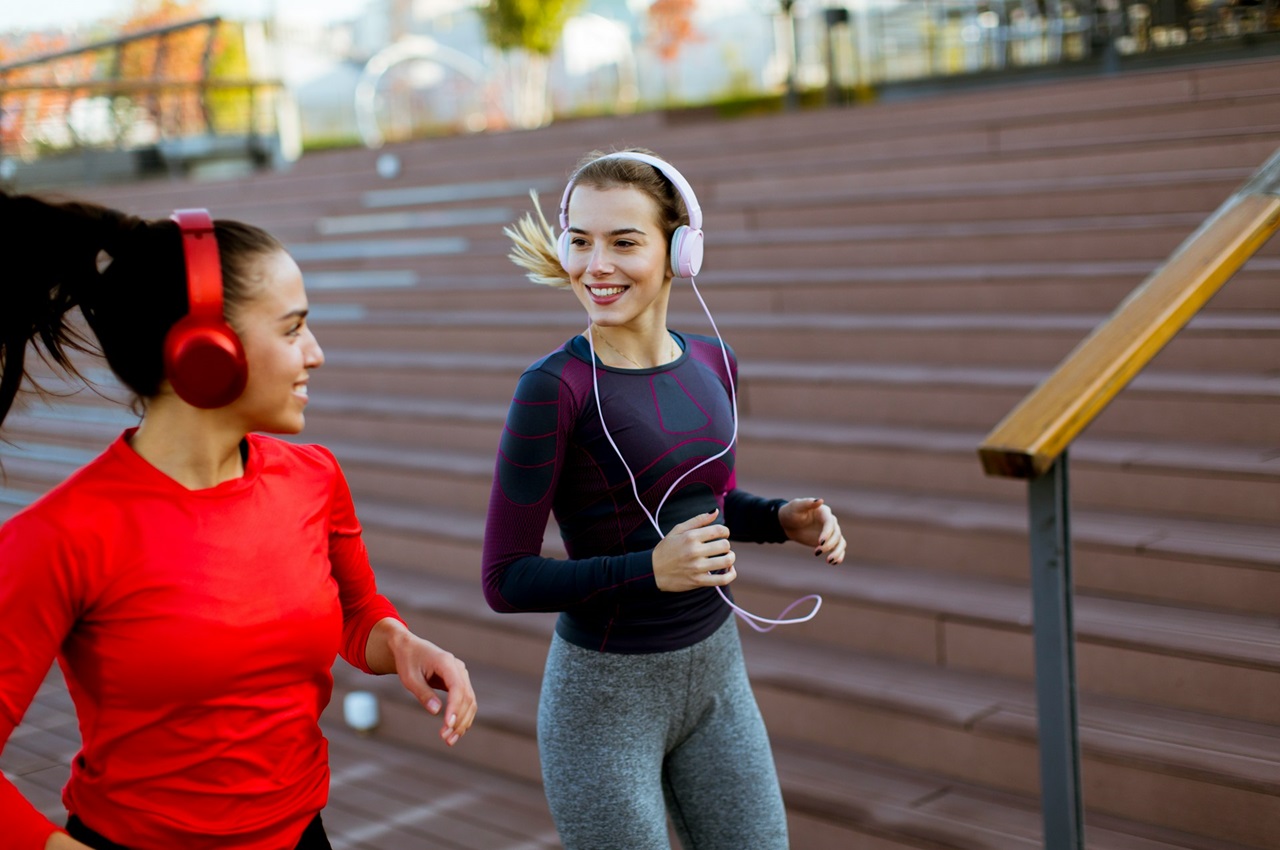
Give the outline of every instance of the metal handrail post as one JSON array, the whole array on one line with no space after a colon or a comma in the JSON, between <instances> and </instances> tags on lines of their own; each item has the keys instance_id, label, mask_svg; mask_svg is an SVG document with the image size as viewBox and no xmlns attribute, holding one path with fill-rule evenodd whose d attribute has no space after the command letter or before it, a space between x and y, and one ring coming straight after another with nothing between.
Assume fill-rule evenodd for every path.
<instances>
[{"instance_id":1,"label":"metal handrail post","mask_svg":"<svg viewBox=\"0 0 1280 850\"><path fill-rule=\"evenodd\" d=\"M1067 452L1063 452L1045 473L1029 481L1031 576L1042 805L1046 850L1084 850L1083 809L1075 662Z\"/></svg>"}]
</instances>

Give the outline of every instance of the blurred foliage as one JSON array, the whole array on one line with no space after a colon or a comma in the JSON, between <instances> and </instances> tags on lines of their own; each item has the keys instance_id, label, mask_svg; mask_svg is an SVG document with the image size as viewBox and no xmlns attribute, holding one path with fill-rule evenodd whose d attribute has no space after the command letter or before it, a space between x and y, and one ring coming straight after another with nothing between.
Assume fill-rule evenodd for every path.
<instances>
[{"instance_id":1,"label":"blurred foliage","mask_svg":"<svg viewBox=\"0 0 1280 850\"><path fill-rule=\"evenodd\" d=\"M488 42L503 51L521 49L537 55L548 57L553 53L561 37L566 21L580 10L586 0L499 0L490 0L487 4L480 6L478 10L484 22Z\"/></svg>"},{"instance_id":2,"label":"blurred foliage","mask_svg":"<svg viewBox=\"0 0 1280 850\"><path fill-rule=\"evenodd\" d=\"M648 40L658 57L665 62L671 62L677 57L682 47L688 44L705 41L705 36L693 26L693 16L697 5L696 0L654 0L648 11L648 17L651 25Z\"/></svg>"}]
</instances>

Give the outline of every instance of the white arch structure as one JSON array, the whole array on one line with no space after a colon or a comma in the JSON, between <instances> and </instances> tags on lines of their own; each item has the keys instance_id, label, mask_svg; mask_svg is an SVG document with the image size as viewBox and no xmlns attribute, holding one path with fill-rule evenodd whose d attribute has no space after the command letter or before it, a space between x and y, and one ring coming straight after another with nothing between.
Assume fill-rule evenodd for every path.
<instances>
[{"instance_id":1,"label":"white arch structure","mask_svg":"<svg viewBox=\"0 0 1280 850\"><path fill-rule=\"evenodd\" d=\"M355 90L355 108L357 128L364 145L369 148L380 148L386 139L377 123L376 106L377 86L384 75L393 67L406 61L429 60L441 64L478 83L483 83L487 77L487 69L479 62L459 51L445 46L426 36L408 35L374 55L365 65Z\"/></svg>"}]
</instances>

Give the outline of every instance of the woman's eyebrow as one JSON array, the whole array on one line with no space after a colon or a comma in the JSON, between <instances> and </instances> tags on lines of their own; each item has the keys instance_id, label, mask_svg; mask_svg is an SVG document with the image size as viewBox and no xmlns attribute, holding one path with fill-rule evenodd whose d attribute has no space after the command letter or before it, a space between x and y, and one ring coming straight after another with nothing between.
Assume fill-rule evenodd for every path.
<instances>
[{"instance_id":1,"label":"woman's eyebrow","mask_svg":"<svg viewBox=\"0 0 1280 850\"><path fill-rule=\"evenodd\" d=\"M645 231L637 227L623 227L611 231L606 235L613 236L631 234L636 234L645 235ZM567 231L586 235L586 230L581 228L570 226Z\"/></svg>"}]
</instances>

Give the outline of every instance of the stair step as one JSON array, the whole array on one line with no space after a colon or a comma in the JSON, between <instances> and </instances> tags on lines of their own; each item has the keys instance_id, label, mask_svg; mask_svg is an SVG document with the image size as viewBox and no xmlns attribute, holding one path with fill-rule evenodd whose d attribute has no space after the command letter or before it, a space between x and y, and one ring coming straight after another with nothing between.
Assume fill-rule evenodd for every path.
<instances>
[{"instance_id":1,"label":"stair step","mask_svg":"<svg viewBox=\"0 0 1280 850\"><path fill-rule=\"evenodd\" d=\"M1154 256L1137 261L1012 263L995 260L979 263L926 265L908 264L808 270L801 276L791 269L764 263L755 269L707 270L697 280L714 311L823 312L834 315L844 311L889 312L906 310L970 312L977 311L1069 312L1083 310L1110 312L1165 259ZM488 302L499 301L504 309L565 309L572 301L572 294L529 283L515 268L464 276L446 275L433 268L417 269L400 264L383 270L359 270L306 266L307 279L319 272L324 289L309 292L312 302L350 301L350 288L359 289L365 308L464 310L475 309L478 296ZM1280 310L1280 299L1271 283L1280 262L1270 257L1255 257L1218 293L1209 309ZM672 291L672 311L700 312L700 307L682 285Z\"/></svg>"},{"instance_id":2,"label":"stair step","mask_svg":"<svg viewBox=\"0 0 1280 850\"><path fill-rule=\"evenodd\" d=\"M962 361L976 365L1054 366L1107 318L1100 314L926 314L732 313L714 310L716 326L743 362L791 357L799 353L814 359L941 364ZM376 353L367 349L371 339L390 357L411 352L477 352L537 357L584 329L582 310L539 311L517 310L449 311L414 309L369 309L354 303L316 305L311 322L326 352L328 367L345 368ZM1267 369L1280 336L1280 313L1242 313L1217 312L1195 318L1168 347L1155 368L1229 371ZM709 328L704 314L669 313L668 325L677 328Z\"/></svg>"},{"instance_id":3,"label":"stair step","mask_svg":"<svg viewBox=\"0 0 1280 850\"><path fill-rule=\"evenodd\" d=\"M860 834L892 838L909 846L1033 850L1044 846L1042 819L1036 799L967 785L946 778L906 770L868 759L840 756L825 748L788 743L775 747L775 758L792 818L792 841L798 847L838 847L829 836L833 824L852 827ZM1086 819L1084 839L1089 847L1123 850L1228 850L1239 846L1122 820L1091 811Z\"/></svg>"},{"instance_id":4,"label":"stair step","mask_svg":"<svg viewBox=\"0 0 1280 850\"><path fill-rule=\"evenodd\" d=\"M759 477L801 479L816 485L881 487L896 490L926 490L954 496L1006 499L1015 492L1007 480L985 477L973 457L980 433L796 423L792 421L748 420L740 426L739 468ZM1083 509L1115 509L1136 513L1163 513L1173 517L1271 524L1280 513L1280 461L1270 449L1195 445L1157 444L1095 438L1081 441L1072 451L1073 505ZM497 441L496 428L487 444L473 454L335 439L325 441L341 460L355 491L379 498L399 498L418 503L438 503L439 498L482 511L488 499Z\"/></svg>"},{"instance_id":5,"label":"stair step","mask_svg":"<svg viewBox=\"0 0 1280 850\"><path fill-rule=\"evenodd\" d=\"M809 269L897 263L977 263L998 257L1005 261L1068 261L1085 255L1099 261L1168 257L1205 219L1202 213L1168 213L1162 215L1028 221L949 224L834 226L785 230L725 232L708 231L707 270L755 269L764 264L779 264L803 273ZM436 273L497 273L510 268L506 256L511 246L495 225L492 236L471 238L442 234L411 236L405 234L289 243L288 251L306 270L320 263L374 269L386 268L390 263L429 263ZM1260 256L1273 257L1277 248L1262 246Z\"/></svg>"},{"instance_id":6,"label":"stair step","mask_svg":"<svg viewBox=\"0 0 1280 850\"><path fill-rule=\"evenodd\" d=\"M797 418L811 421L989 430L1049 373L1049 369L938 364L758 360L742 363L737 407L743 418ZM1265 446L1280 443L1280 378L1263 372L1184 372L1174 370L1143 373L1134 379L1089 429L1090 436ZM496 405L509 401L519 375L531 360L528 356L455 352L398 352L338 350L330 352L329 368L316 373L312 386L320 398L368 391L415 397L449 397Z\"/></svg>"},{"instance_id":7,"label":"stair step","mask_svg":"<svg viewBox=\"0 0 1280 850\"><path fill-rule=\"evenodd\" d=\"M951 575L931 569L877 565L857 559L838 568L808 562L794 546L783 550L739 546L740 573L734 595L744 609L770 618L803 595L821 594L825 608L809 623L781 628L774 633L791 642L819 645L841 651L878 653L901 660L1030 681L1033 674L1031 597L1025 583L1003 582ZM1080 688L1089 692L1280 724L1277 617L1196 610L1078 593L1076 597L1076 632ZM379 512L365 510L367 534L381 581L420 609L432 609L436 626L463 618L466 644L485 640L471 628L509 632L516 626L486 609L479 589L479 542L453 544L463 557L461 564L447 563L435 554L436 541L421 538L403 553L390 553L381 545ZM545 654L545 644L535 638L534 656ZM503 663L503 657L480 657L491 663ZM549 544L545 551L554 556L559 547Z\"/></svg>"},{"instance_id":8,"label":"stair step","mask_svg":"<svg viewBox=\"0 0 1280 850\"><path fill-rule=\"evenodd\" d=\"M1107 146L1040 153L1033 151L1016 151L988 157L937 157L932 161L908 158L900 162L870 161L854 167L837 168L837 163L826 162L806 169L770 170L737 178L716 187L715 197L720 204L750 203L761 198L780 197L810 201L842 197L876 187L978 184L1015 178L1057 179L1083 174L1114 175L1202 169L1208 161L1219 167L1255 168L1274 152L1277 133L1266 134L1220 139L1171 141L1160 144L1111 147ZM703 185L691 168L681 170L694 185Z\"/></svg>"},{"instance_id":9,"label":"stair step","mask_svg":"<svg viewBox=\"0 0 1280 850\"><path fill-rule=\"evenodd\" d=\"M1009 791L1020 791L1038 785L1034 701L1028 685L1022 692L999 680L979 680L971 676L953 677L935 669L920 670L915 677L903 666L851 661L847 654L826 660L812 646L787 652L772 644L767 659L753 641L746 650L755 688L774 737L796 736L813 744L841 748ZM1108 813L1124 811L1143 820L1174 828L1262 846L1280 827L1280 801L1273 796L1280 731L1275 726L1222 721L1212 717L1086 697L1081 699L1080 724L1086 806ZM1229 808L1241 816L1240 822L1227 823L1219 814ZM983 756L977 756L977 740L983 741Z\"/></svg>"}]
</instances>

